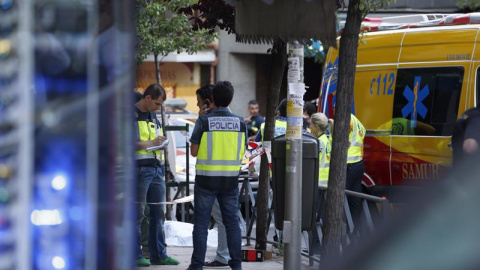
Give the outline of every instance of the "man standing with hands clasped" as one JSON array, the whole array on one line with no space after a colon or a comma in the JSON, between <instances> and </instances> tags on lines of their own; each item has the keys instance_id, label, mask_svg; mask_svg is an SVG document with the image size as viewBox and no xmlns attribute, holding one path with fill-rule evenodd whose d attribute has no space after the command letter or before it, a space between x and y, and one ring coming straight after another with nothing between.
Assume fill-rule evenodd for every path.
<instances>
[{"instance_id":1,"label":"man standing with hands clasped","mask_svg":"<svg viewBox=\"0 0 480 270\"><path fill-rule=\"evenodd\" d=\"M227 241L230 257L228 264L233 269L238 270L242 269L241 262L241 235L238 217L238 179L240 168L246 145L246 128L243 118L232 113L228 107L233 98L234 90L230 82L222 81L215 84L212 90L212 97L213 109L209 114L201 115L197 120L190 140L192 144L191 149L192 155L197 157L194 193L194 207L193 252L190 265L188 269L193 270L203 269L205 257L209 223L214 201L218 200L227 234Z\"/></svg>"},{"instance_id":2,"label":"man standing with hands clasped","mask_svg":"<svg viewBox=\"0 0 480 270\"><path fill-rule=\"evenodd\" d=\"M244 117L245 124L246 123L249 140L253 141L261 126L265 121L264 117L259 114L259 105L257 101L255 100L250 100L248 104L248 108L249 116L245 118Z\"/></svg>"},{"instance_id":3,"label":"man standing with hands clasped","mask_svg":"<svg viewBox=\"0 0 480 270\"><path fill-rule=\"evenodd\" d=\"M148 151L147 148L158 146L165 142L165 137L160 136L162 129L161 125L156 116L155 111L160 109L166 97L165 91L159 84L153 84L148 86L140 100L135 105L134 118L135 116L136 146L137 180L137 220L136 224L137 234L137 239L135 247L136 253L136 265L140 267L150 266L151 264L158 265L178 265L180 262L166 254L164 232L163 233L165 220L164 205L158 203L165 202L166 198L166 187L164 173L163 155L160 149ZM148 243L150 254L150 261L142 256L140 247L141 229L142 220L145 218L144 211L146 203L150 203L150 208L148 236Z\"/></svg>"}]
</instances>

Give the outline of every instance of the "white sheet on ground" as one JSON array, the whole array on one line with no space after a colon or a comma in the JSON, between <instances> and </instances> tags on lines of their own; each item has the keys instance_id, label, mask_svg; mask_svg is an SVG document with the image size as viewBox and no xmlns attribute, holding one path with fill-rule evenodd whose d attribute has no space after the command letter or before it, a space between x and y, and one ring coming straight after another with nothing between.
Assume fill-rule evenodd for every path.
<instances>
[{"instance_id":1,"label":"white sheet on ground","mask_svg":"<svg viewBox=\"0 0 480 270\"><path fill-rule=\"evenodd\" d=\"M193 228L193 224L189 223L174 221L165 221L164 227L165 229L165 234L166 242L168 246L193 246L192 234ZM218 241L218 233L216 228L215 228L208 231L207 246L210 247L217 247Z\"/></svg>"}]
</instances>

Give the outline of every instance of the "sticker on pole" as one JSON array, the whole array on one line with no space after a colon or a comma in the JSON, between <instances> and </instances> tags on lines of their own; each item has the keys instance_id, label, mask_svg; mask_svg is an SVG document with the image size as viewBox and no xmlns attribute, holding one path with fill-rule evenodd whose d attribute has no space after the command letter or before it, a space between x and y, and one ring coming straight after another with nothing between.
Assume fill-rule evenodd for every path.
<instances>
[{"instance_id":1,"label":"sticker on pole","mask_svg":"<svg viewBox=\"0 0 480 270\"><path fill-rule=\"evenodd\" d=\"M289 95L293 95L300 96L302 99L303 102L303 97L306 91L305 88L305 83L295 82L293 83L288 83L288 91Z\"/></svg>"},{"instance_id":2,"label":"sticker on pole","mask_svg":"<svg viewBox=\"0 0 480 270\"><path fill-rule=\"evenodd\" d=\"M293 100L288 100L287 103L287 117L303 117L303 106L295 106L295 105Z\"/></svg>"},{"instance_id":3,"label":"sticker on pole","mask_svg":"<svg viewBox=\"0 0 480 270\"><path fill-rule=\"evenodd\" d=\"M287 130L285 135L287 139L302 139L302 127L300 126L287 126Z\"/></svg>"},{"instance_id":4,"label":"sticker on pole","mask_svg":"<svg viewBox=\"0 0 480 270\"><path fill-rule=\"evenodd\" d=\"M286 172L289 173L295 173L296 171L296 167L294 166L286 166Z\"/></svg>"},{"instance_id":5,"label":"sticker on pole","mask_svg":"<svg viewBox=\"0 0 480 270\"><path fill-rule=\"evenodd\" d=\"M296 48L292 49L292 51L294 55L302 57L304 54L304 50L303 46L300 48Z\"/></svg>"},{"instance_id":6,"label":"sticker on pole","mask_svg":"<svg viewBox=\"0 0 480 270\"><path fill-rule=\"evenodd\" d=\"M300 59L297 57L290 57L292 58L288 58L288 72L287 79L290 83L290 81L296 82L300 80Z\"/></svg>"}]
</instances>

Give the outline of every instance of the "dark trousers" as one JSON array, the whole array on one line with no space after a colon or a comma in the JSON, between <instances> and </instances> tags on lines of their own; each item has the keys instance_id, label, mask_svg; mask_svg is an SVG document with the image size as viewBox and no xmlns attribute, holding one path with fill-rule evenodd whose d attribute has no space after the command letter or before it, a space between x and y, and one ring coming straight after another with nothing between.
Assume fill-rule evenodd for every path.
<instances>
[{"instance_id":1,"label":"dark trousers","mask_svg":"<svg viewBox=\"0 0 480 270\"><path fill-rule=\"evenodd\" d=\"M361 183L363 174L365 171L364 163L363 160L356 163L351 163L347 164L346 185L346 190L357 192L362 192ZM356 229L358 229L358 223L361 211L360 212L361 202L359 198L348 196L348 203L354 224Z\"/></svg>"},{"instance_id":2,"label":"dark trousers","mask_svg":"<svg viewBox=\"0 0 480 270\"><path fill-rule=\"evenodd\" d=\"M192 234L193 238L193 252L189 269L196 270L202 270L204 265L207 244L208 228L215 199L217 199L219 204L223 222L226 229L227 244L230 256L229 266L234 270L242 270L242 256L241 246L242 242L238 216L238 200L239 190L238 186L231 188L223 188L219 187L210 189L204 188L195 182L194 191L194 226Z\"/></svg>"}]
</instances>

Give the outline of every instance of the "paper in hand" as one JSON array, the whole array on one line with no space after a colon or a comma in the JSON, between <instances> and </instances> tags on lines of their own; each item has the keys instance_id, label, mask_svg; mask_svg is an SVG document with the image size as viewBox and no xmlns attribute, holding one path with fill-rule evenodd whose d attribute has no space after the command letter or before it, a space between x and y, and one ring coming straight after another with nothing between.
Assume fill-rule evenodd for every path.
<instances>
[{"instance_id":1,"label":"paper in hand","mask_svg":"<svg viewBox=\"0 0 480 270\"><path fill-rule=\"evenodd\" d=\"M161 145L149 147L145 149L150 152L151 151L153 151L165 148L169 143L169 140L168 139L164 141Z\"/></svg>"}]
</instances>

